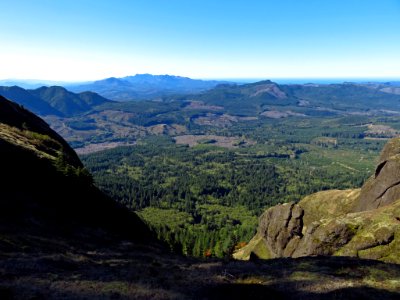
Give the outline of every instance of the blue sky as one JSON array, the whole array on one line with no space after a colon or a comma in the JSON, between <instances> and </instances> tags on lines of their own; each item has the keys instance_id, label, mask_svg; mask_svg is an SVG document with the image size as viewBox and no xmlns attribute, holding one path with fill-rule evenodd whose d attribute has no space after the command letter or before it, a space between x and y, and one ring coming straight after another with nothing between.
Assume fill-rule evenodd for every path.
<instances>
[{"instance_id":1,"label":"blue sky","mask_svg":"<svg viewBox=\"0 0 400 300\"><path fill-rule=\"evenodd\" d=\"M13 78L60 80L91 80L113 76L120 77L139 73L170 74L200 78L400 78L400 0L277 0L273 1L209 0L137 0L126 1L78 0L0 0L0 79Z\"/></svg>"}]
</instances>

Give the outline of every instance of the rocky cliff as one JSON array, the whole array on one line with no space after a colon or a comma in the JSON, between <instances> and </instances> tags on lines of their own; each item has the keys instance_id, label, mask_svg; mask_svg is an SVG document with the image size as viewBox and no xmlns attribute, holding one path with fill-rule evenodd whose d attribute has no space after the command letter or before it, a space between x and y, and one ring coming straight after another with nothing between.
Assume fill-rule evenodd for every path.
<instances>
[{"instance_id":1,"label":"rocky cliff","mask_svg":"<svg viewBox=\"0 0 400 300\"><path fill-rule=\"evenodd\" d=\"M389 205L400 198L400 139L396 138L389 141L385 146L380 156L379 162L374 175L366 182L362 188L360 196L355 207L355 211L363 211L377 208L382 206Z\"/></svg>"},{"instance_id":2,"label":"rocky cliff","mask_svg":"<svg viewBox=\"0 0 400 300\"><path fill-rule=\"evenodd\" d=\"M270 208L260 217L259 226L256 234L247 246L237 251L233 256L237 259L247 260L253 257L264 259L283 257L294 257L326 255L348 256L375 259L390 262L400 263L400 205L400 137L389 141L383 150L374 175L365 183L361 189L324 191L306 197L297 203L288 203Z\"/></svg>"}]
</instances>

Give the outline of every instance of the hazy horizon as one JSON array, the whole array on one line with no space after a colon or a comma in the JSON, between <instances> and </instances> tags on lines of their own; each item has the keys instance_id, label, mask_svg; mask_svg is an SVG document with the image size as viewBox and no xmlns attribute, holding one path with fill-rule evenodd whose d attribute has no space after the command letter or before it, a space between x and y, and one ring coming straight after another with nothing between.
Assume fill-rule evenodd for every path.
<instances>
[{"instance_id":1,"label":"hazy horizon","mask_svg":"<svg viewBox=\"0 0 400 300\"><path fill-rule=\"evenodd\" d=\"M370 82L376 82L380 83L389 82L400 82L400 77L388 78L382 78L374 77L376 78L366 77L364 78L360 77L354 78L346 77L330 78L326 77L314 78L304 78L300 77L296 78L283 77L279 78L215 78L211 77L199 78L193 78L189 77L187 78L198 80L204 80L227 81L239 83L250 83L267 80L270 80L279 84L305 84L309 83L324 84L331 84L349 82L361 83ZM18 82L35 85L40 84L44 84L48 85L53 84L62 84L71 85L92 82L106 79L113 76L90 80L79 81L57 80L46 79L8 78L0 79L0 83L11 82L9 83ZM187 77L176 74L155 74L144 73L140 74L127 75L122 77L115 77L118 78L123 78L129 76L141 75L146 74L146 75L163 76L165 75L170 76Z\"/></svg>"},{"instance_id":2,"label":"hazy horizon","mask_svg":"<svg viewBox=\"0 0 400 300\"><path fill-rule=\"evenodd\" d=\"M374 1L370 0L304 1L287 0L277 1L217 1L205 0L181 1L177 0L127 1L113 1L99 0L71 1L21 0L17 2L5 1L0 12L1 37L0 56L0 78L37 78L41 80L66 81L90 81L110 77L122 77L138 73L171 74L194 78L400 78L400 2L396 0Z\"/></svg>"}]
</instances>

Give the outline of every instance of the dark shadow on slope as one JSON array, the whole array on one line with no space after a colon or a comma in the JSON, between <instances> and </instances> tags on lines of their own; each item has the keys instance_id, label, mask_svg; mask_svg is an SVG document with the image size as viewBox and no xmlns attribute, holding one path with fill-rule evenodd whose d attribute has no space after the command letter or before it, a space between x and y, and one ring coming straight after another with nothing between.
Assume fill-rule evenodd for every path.
<instances>
[{"instance_id":1,"label":"dark shadow on slope","mask_svg":"<svg viewBox=\"0 0 400 300\"><path fill-rule=\"evenodd\" d=\"M200 294L206 298L215 299L242 299L251 294L250 299L400 299L400 290L395 290L393 285L391 290L384 290L385 283L392 281L397 282L400 278L400 265L371 260L366 260L350 257L305 257L296 259L285 258L252 262L230 262L214 268L213 273L222 275L229 274L224 279L229 282L219 285L212 285L203 288ZM375 287L370 286L375 283Z\"/></svg>"},{"instance_id":2,"label":"dark shadow on slope","mask_svg":"<svg viewBox=\"0 0 400 300\"><path fill-rule=\"evenodd\" d=\"M228 299L232 300L251 299L269 299L273 300L288 299L304 299L311 300L324 299L328 300L332 299L355 300L371 299L394 300L399 299L400 294L398 293L367 287L345 288L338 289L325 293L321 293L304 291L298 292L291 282L281 282L278 286L250 284L229 284L217 286L209 289L205 294L200 296L200 298L207 299ZM295 285L301 285L304 283L298 283Z\"/></svg>"},{"instance_id":3,"label":"dark shadow on slope","mask_svg":"<svg viewBox=\"0 0 400 300\"><path fill-rule=\"evenodd\" d=\"M91 228L96 231L111 230L114 234L137 240L151 241L152 236L147 228L138 217L107 197L94 187L86 182L85 178L69 177L57 172L49 162L44 160L39 160L28 151L9 145L1 144L0 159L1 171L4 176L0 204L0 226L5 230L18 231L23 227L27 227L25 233L36 229L41 233L51 233L62 236L75 233L84 237L86 228Z\"/></svg>"},{"instance_id":4,"label":"dark shadow on slope","mask_svg":"<svg viewBox=\"0 0 400 300\"><path fill-rule=\"evenodd\" d=\"M84 171L83 166L76 154L68 144L41 119L18 105L0 97L0 166L1 187L0 192L0 232L10 240L8 244L4 242L6 238L0 239L0 247L14 247L16 251L28 251L32 245L13 244L12 240L25 236L34 236L58 239L63 236L68 242L79 246L83 243L103 245L124 239L146 243L156 243L156 239L147 227L136 215L103 194L92 184L90 175ZM45 251L47 245L38 243L39 251Z\"/></svg>"},{"instance_id":5,"label":"dark shadow on slope","mask_svg":"<svg viewBox=\"0 0 400 300\"><path fill-rule=\"evenodd\" d=\"M229 299L233 300L238 299L249 299L256 300L260 299L271 300L275 300L286 299L285 294L274 289L268 286L261 285L255 284L223 284L218 286L205 289L204 293L200 294L199 297L201 299Z\"/></svg>"},{"instance_id":6,"label":"dark shadow on slope","mask_svg":"<svg viewBox=\"0 0 400 300\"><path fill-rule=\"evenodd\" d=\"M0 274L1 290L18 298L40 296L47 299L66 298L70 299L83 298L94 299L155 298L162 299L171 298L194 299L380 299L399 299L400 294L393 290L385 290L378 287L386 281L397 281L400 277L400 266L374 261L365 261L354 258L326 257L270 260L262 263L242 262L224 262L220 260L199 260L170 255L158 252L150 247L125 247L117 246L98 248L96 252L86 252L82 249L71 250L66 253L44 254L9 257L8 261L0 260L0 269L7 272ZM368 286L368 281L377 281L377 287Z\"/></svg>"}]
</instances>

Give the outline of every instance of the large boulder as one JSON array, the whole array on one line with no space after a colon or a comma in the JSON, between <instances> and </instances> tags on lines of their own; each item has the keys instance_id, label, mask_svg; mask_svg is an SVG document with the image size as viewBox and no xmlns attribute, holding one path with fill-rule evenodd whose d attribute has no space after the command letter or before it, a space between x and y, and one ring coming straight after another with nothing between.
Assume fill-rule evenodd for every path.
<instances>
[{"instance_id":1,"label":"large boulder","mask_svg":"<svg viewBox=\"0 0 400 300\"><path fill-rule=\"evenodd\" d=\"M364 185L361 189L324 191L307 196L298 203L290 203L276 206L269 209L261 216L257 233L247 246L234 253L234 258L245 260L254 257L264 259L283 257L296 257L322 255L340 255L383 260L383 261L400 263L400 205L400 150L400 139L393 139L387 144L382 152L378 166L374 175Z\"/></svg>"},{"instance_id":2,"label":"large boulder","mask_svg":"<svg viewBox=\"0 0 400 300\"><path fill-rule=\"evenodd\" d=\"M288 203L272 207L261 215L256 236L250 241L248 245L234 254L234 257L238 259L249 259L251 255L264 259L282 257L296 257L317 254L331 254L338 246L346 242L353 234L344 224L332 222L336 217L349 213L353 208L354 200L359 196L359 190L333 190L320 192L306 197L297 204L293 203Z\"/></svg>"},{"instance_id":3,"label":"large boulder","mask_svg":"<svg viewBox=\"0 0 400 300\"><path fill-rule=\"evenodd\" d=\"M259 236L263 237L266 246L270 257L290 256L294 250L291 246L294 240L298 240L302 235L301 231L303 226L302 218L304 214L303 208L293 203L285 203L287 204L280 205L268 210L261 216L258 231Z\"/></svg>"},{"instance_id":4,"label":"large boulder","mask_svg":"<svg viewBox=\"0 0 400 300\"><path fill-rule=\"evenodd\" d=\"M379 162L374 175L370 178L367 181L362 188L360 196L358 200L354 211L357 212L373 209L383 206L388 205L392 203L400 198L400 138L396 138L389 141L385 146L381 154Z\"/></svg>"}]
</instances>

